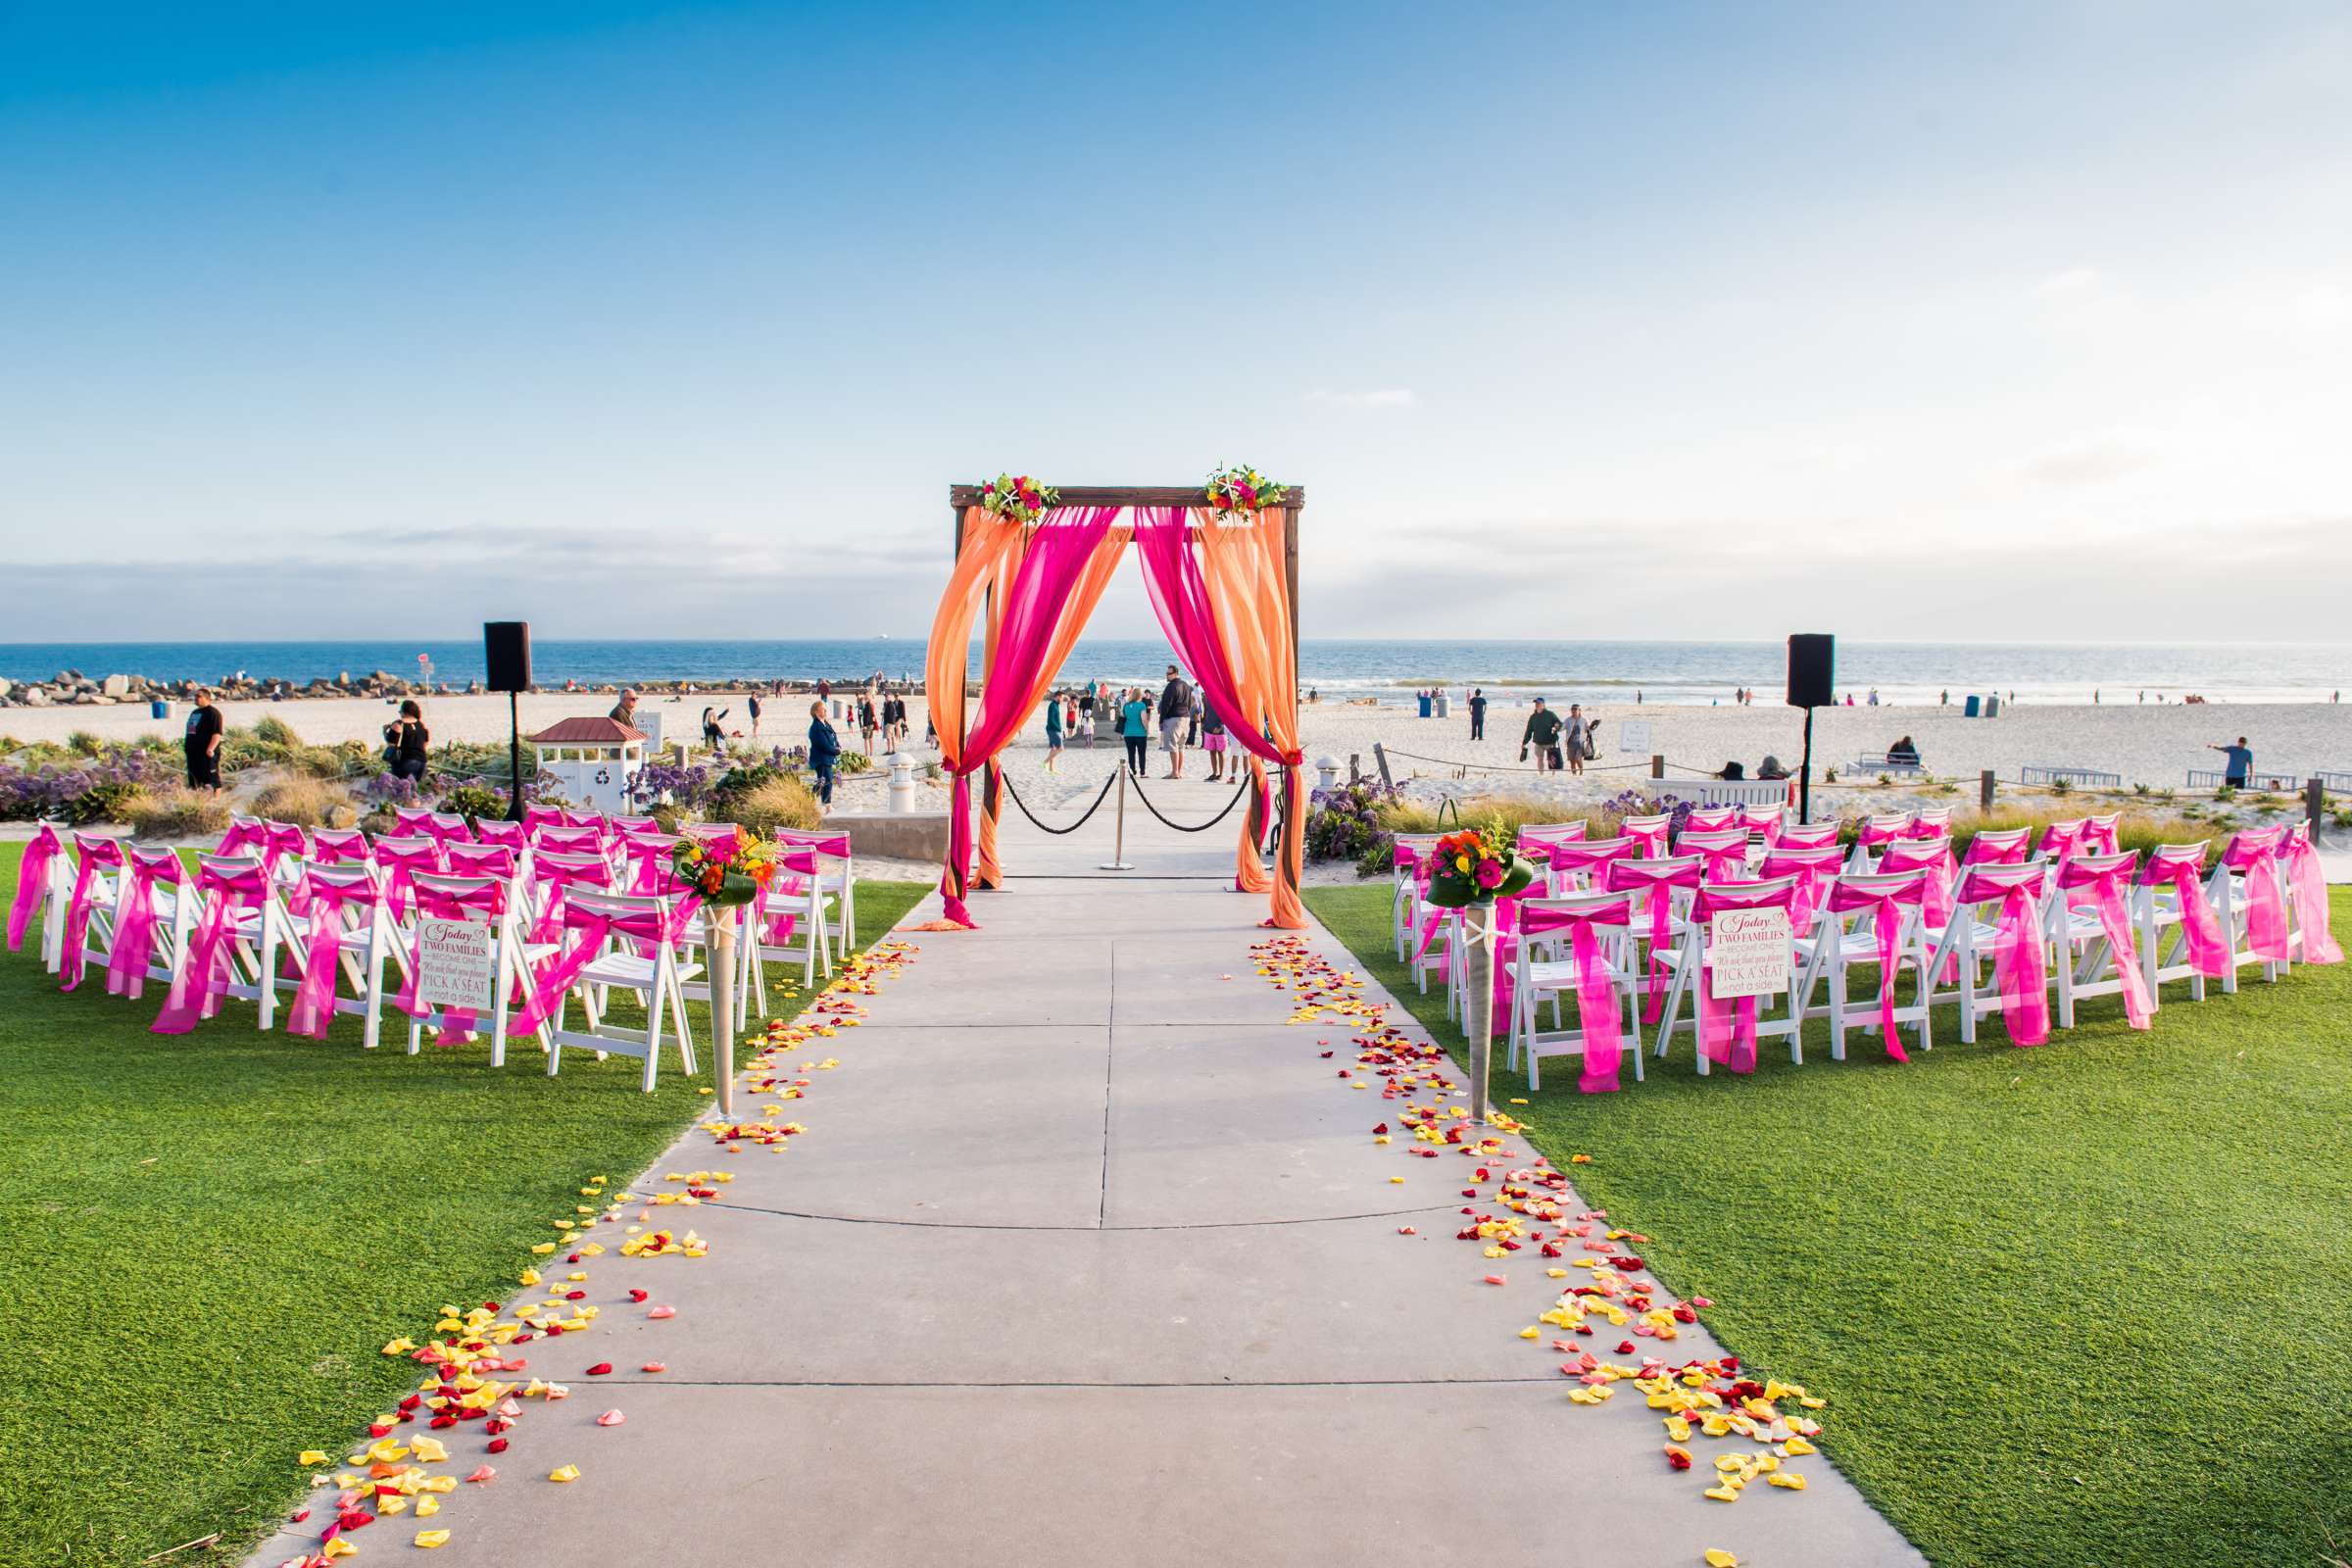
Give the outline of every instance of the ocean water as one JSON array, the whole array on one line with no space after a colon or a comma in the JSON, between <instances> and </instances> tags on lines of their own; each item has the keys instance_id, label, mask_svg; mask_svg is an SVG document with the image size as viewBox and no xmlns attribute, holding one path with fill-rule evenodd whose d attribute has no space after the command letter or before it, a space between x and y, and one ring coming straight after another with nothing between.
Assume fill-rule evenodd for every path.
<instances>
[{"instance_id":1,"label":"ocean water","mask_svg":"<svg viewBox=\"0 0 2352 1568\"><path fill-rule=\"evenodd\" d=\"M1862 703L1874 687L1886 701L1913 703L1992 691L2028 702L2058 703L2176 701L2191 692L2217 702L2324 702L2352 682L2352 645L2279 644L2220 645L1843 643L1838 649L1838 687ZM1371 698L1403 704L1421 687L1444 686L1459 696L1472 685L1561 699L1686 704L1727 701L1738 686L1755 688L1760 702L1778 701L1786 675L1786 646L1780 642L1311 640L1300 647L1300 681L1329 700ZM0 678L46 679L69 667L97 678L117 671L165 680L215 679L235 671L295 681L377 670L415 677L429 660L432 680L462 685L485 674L479 642L0 643ZM919 678L923 641L917 637L799 641L539 639L533 649L534 677L541 686L661 680ZM1156 680L1171 657L1160 640L1083 640L1077 645L1062 678L1126 684Z\"/></svg>"}]
</instances>

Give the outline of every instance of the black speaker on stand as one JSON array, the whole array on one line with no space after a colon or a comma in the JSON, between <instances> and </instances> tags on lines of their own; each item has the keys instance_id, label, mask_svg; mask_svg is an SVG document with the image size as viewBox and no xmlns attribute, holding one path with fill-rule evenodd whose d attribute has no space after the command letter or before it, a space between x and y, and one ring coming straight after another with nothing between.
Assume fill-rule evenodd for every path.
<instances>
[{"instance_id":1,"label":"black speaker on stand","mask_svg":"<svg viewBox=\"0 0 2352 1568\"><path fill-rule=\"evenodd\" d=\"M520 821L524 814L519 760L518 694L531 686L529 628L527 621L484 622L484 641L487 687L493 691L506 691L510 696L511 738L510 743L511 784L509 819Z\"/></svg>"},{"instance_id":2,"label":"black speaker on stand","mask_svg":"<svg viewBox=\"0 0 2352 1568\"><path fill-rule=\"evenodd\" d=\"M1801 707L1805 711L1802 760L1799 775L1800 822L1808 822L1814 709L1834 705L1835 669L1834 637L1830 634L1791 634L1788 638L1788 705Z\"/></svg>"}]
</instances>

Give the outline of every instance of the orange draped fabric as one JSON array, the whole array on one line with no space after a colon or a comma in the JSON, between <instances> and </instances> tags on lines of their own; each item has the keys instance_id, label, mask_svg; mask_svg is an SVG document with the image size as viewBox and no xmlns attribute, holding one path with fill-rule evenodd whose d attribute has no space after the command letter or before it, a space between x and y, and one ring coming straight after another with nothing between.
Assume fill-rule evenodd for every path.
<instances>
[{"instance_id":1,"label":"orange draped fabric","mask_svg":"<svg viewBox=\"0 0 2352 1568\"><path fill-rule=\"evenodd\" d=\"M1282 553L1287 512L1270 507L1253 517L1219 523L1208 513L1194 513L1204 579L1210 595L1217 633L1244 702L1284 759L1284 830L1270 891L1270 926L1301 930L1307 923L1299 892L1302 870L1304 807L1298 723L1296 658ZM1237 881L1247 891L1268 890L1254 842L1263 825L1253 826L1238 853ZM1262 786L1263 764L1251 757L1253 783Z\"/></svg>"},{"instance_id":2,"label":"orange draped fabric","mask_svg":"<svg viewBox=\"0 0 2352 1568\"><path fill-rule=\"evenodd\" d=\"M960 770L969 716L966 696L969 636L985 592L1004 578L1007 559L1022 541L1018 524L993 518L979 507L966 508L963 524L963 546L937 612L925 655L926 698L945 764L951 775ZM964 868L952 863L948 876L958 901L969 893L960 883Z\"/></svg>"}]
</instances>

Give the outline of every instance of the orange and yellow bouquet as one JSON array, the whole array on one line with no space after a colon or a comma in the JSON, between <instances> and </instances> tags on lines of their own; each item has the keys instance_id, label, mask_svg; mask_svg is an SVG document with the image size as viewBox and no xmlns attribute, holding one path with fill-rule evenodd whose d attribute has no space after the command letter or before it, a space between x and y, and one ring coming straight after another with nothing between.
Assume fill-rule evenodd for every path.
<instances>
[{"instance_id":1,"label":"orange and yellow bouquet","mask_svg":"<svg viewBox=\"0 0 2352 1568\"><path fill-rule=\"evenodd\" d=\"M1533 882L1534 867L1517 855L1511 843L1496 828L1465 829L1441 837L1432 853L1428 902L1436 907L1462 907L1519 894Z\"/></svg>"},{"instance_id":2,"label":"orange and yellow bouquet","mask_svg":"<svg viewBox=\"0 0 2352 1568\"><path fill-rule=\"evenodd\" d=\"M732 839L703 840L688 836L672 849L672 873L694 889L706 903L725 906L746 905L770 883L776 869L776 845L738 825Z\"/></svg>"}]
</instances>

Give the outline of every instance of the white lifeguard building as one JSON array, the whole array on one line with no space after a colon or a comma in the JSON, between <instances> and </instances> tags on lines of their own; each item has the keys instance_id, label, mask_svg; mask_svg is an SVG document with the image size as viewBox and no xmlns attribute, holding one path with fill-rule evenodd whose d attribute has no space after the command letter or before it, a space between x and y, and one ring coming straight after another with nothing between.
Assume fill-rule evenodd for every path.
<instances>
[{"instance_id":1,"label":"white lifeguard building","mask_svg":"<svg viewBox=\"0 0 2352 1568\"><path fill-rule=\"evenodd\" d=\"M565 799L579 807L609 812L629 811L628 782L646 763L649 738L642 730L608 716L566 718L525 739L534 747L537 767L556 781Z\"/></svg>"}]
</instances>

